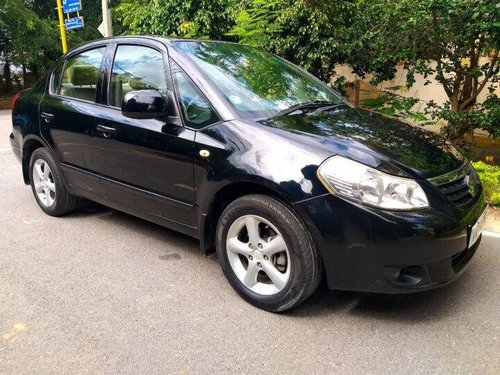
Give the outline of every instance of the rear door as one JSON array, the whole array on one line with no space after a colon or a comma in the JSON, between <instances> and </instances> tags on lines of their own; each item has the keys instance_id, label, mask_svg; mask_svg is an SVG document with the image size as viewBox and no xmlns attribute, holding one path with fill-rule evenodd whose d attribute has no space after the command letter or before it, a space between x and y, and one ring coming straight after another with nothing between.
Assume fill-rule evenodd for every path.
<instances>
[{"instance_id":1,"label":"rear door","mask_svg":"<svg viewBox=\"0 0 500 375\"><path fill-rule=\"evenodd\" d=\"M93 141L96 123L96 113L100 111L101 105L96 102L100 100L100 95L103 73L103 59L106 47L102 45L79 52L65 60L61 65L57 67L52 75L48 93L45 94L40 104L40 130L42 136L52 148L63 169L67 182L76 189L93 190L97 188L98 179L90 177L89 173L96 172L99 159Z\"/></svg>"},{"instance_id":2,"label":"rear door","mask_svg":"<svg viewBox=\"0 0 500 375\"><path fill-rule=\"evenodd\" d=\"M194 131L181 126L170 125L163 120L155 119L133 119L122 116L121 105L124 96L127 92L153 88L167 97L167 91L173 88L168 72L167 52L164 46L153 42L132 44L127 43L115 45L114 59L109 74L107 101L108 105L97 115L97 130L95 138L99 156L98 173L102 178L107 199L134 209L158 216L178 224L193 228L196 226L193 169Z\"/></svg>"}]
</instances>

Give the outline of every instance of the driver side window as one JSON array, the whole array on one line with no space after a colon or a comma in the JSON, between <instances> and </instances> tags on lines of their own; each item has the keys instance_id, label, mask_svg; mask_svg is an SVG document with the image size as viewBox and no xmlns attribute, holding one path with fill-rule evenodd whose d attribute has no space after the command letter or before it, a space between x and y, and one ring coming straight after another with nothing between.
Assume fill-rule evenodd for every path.
<instances>
[{"instance_id":1,"label":"driver side window","mask_svg":"<svg viewBox=\"0 0 500 375\"><path fill-rule=\"evenodd\" d=\"M185 73L179 69L174 69L173 75L177 91L177 94L184 120L187 126L195 128L201 128L219 121L218 117L211 105L205 97L199 90Z\"/></svg>"},{"instance_id":2,"label":"driver side window","mask_svg":"<svg viewBox=\"0 0 500 375\"><path fill-rule=\"evenodd\" d=\"M167 87L162 53L154 49L147 47L132 45L119 45L116 51L112 69L109 101L109 105L120 108L124 97L128 92L133 91L149 89L155 89L166 95Z\"/></svg>"}]
</instances>

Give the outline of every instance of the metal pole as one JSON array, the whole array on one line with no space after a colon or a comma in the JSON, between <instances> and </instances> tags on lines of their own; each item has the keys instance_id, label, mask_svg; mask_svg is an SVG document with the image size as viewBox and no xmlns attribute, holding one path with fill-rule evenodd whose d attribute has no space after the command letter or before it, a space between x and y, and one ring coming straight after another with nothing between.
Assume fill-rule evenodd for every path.
<instances>
[{"instance_id":1,"label":"metal pole","mask_svg":"<svg viewBox=\"0 0 500 375\"><path fill-rule=\"evenodd\" d=\"M104 37L111 37L113 36L112 23L111 11L109 6L110 1L108 0L102 0L102 5L103 25Z\"/></svg>"},{"instance_id":2,"label":"metal pole","mask_svg":"<svg viewBox=\"0 0 500 375\"><path fill-rule=\"evenodd\" d=\"M59 22L59 26L60 30L62 47L63 53L64 54L68 51L66 35L66 30L64 22L64 17L63 13L62 0L56 0Z\"/></svg>"}]
</instances>

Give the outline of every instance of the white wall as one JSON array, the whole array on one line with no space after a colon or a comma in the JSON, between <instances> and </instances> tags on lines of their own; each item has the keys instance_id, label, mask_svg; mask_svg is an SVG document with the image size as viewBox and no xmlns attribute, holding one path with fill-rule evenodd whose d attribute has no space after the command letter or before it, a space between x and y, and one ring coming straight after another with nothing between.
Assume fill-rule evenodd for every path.
<instances>
[{"instance_id":1,"label":"white wall","mask_svg":"<svg viewBox=\"0 0 500 375\"><path fill-rule=\"evenodd\" d=\"M426 79L421 75L415 75L416 82L409 90L404 87L400 90L394 92L405 97L411 96L426 101L434 100L438 104L443 104L448 98L442 86L435 80L433 76L427 78L432 82L428 85L424 85ZM394 79L390 81L386 81L376 87L371 87L375 90L384 90L389 87L398 86L405 86L406 82L406 71L404 70L402 64L398 68ZM348 81L353 81L360 78L353 74L349 65L341 65L334 70L338 75L342 75L346 77ZM484 101L488 94L488 90L485 88L478 97L478 101L480 102ZM480 65L488 62L490 58L484 57L480 59ZM496 94L500 97L500 88L496 88ZM367 77L363 81L367 83L370 81L371 77Z\"/></svg>"}]
</instances>

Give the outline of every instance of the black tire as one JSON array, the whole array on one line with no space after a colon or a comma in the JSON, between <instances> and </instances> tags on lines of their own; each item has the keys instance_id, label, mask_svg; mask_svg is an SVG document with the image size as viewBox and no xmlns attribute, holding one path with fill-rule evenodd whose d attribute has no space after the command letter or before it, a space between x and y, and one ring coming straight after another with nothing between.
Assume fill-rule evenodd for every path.
<instances>
[{"instance_id":1,"label":"black tire","mask_svg":"<svg viewBox=\"0 0 500 375\"><path fill-rule=\"evenodd\" d=\"M241 297L256 307L273 312L282 312L294 308L308 298L316 289L322 277L323 271L323 265L316 246L307 228L300 218L288 207L276 199L263 195L246 195L230 203L222 214L217 227L216 242L217 256L223 272L230 284ZM288 282L280 291L272 295L259 294L246 287L238 277L233 269L229 260L226 244L229 229L234 222L246 215L255 215L269 221L279 231L287 246L291 264Z\"/></svg>"},{"instance_id":2,"label":"black tire","mask_svg":"<svg viewBox=\"0 0 500 375\"><path fill-rule=\"evenodd\" d=\"M61 216L73 211L77 203L78 199L69 193L65 185L61 169L50 151L45 148L37 148L32 154L30 159L29 168L30 182L33 193L41 209L47 214L51 216ZM36 191L34 179L34 168L35 164L38 160L42 160L50 166L51 174L49 180L55 184L55 197L52 204L48 206L42 202Z\"/></svg>"}]
</instances>

